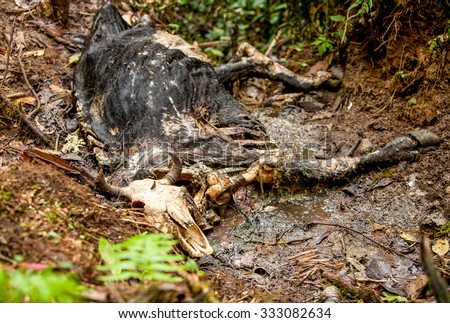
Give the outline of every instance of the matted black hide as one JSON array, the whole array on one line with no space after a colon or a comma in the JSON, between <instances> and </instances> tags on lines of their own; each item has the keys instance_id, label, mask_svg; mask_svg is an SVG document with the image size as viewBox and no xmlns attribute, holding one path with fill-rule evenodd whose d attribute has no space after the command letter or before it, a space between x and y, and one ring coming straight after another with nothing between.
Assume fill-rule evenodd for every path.
<instances>
[{"instance_id":1,"label":"matted black hide","mask_svg":"<svg viewBox=\"0 0 450 323\"><path fill-rule=\"evenodd\" d=\"M202 162L219 166L227 166L248 164L257 159L259 155L258 151L244 148L222 132L219 128L238 126L249 131L241 131L239 139L266 139L262 125L251 117L226 90L219 80L211 64L198 58L189 51L168 47L158 40L165 35L151 25L134 27L128 26L113 5L106 5L96 14L85 51L81 56L76 68L74 91L81 117L97 138L112 150L125 157L122 164L126 167L147 167L165 160L168 152L175 153L187 163Z\"/></svg>"}]
</instances>

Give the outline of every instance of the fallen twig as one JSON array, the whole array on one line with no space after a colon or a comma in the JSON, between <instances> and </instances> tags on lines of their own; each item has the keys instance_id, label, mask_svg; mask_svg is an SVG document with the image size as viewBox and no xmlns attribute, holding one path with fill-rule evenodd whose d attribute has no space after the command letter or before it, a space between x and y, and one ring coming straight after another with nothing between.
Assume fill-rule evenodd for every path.
<instances>
[{"instance_id":1,"label":"fallen twig","mask_svg":"<svg viewBox=\"0 0 450 323\"><path fill-rule=\"evenodd\" d=\"M0 259L1 259L5 261L9 262L14 265L18 262L13 259L8 257L1 254L0 255Z\"/></svg>"},{"instance_id":2,"label":"fallen twig","mask_svg":"<svg viewBox=\"0 0 450 323\"><path fill-rule=\"evenodd\" d=\"M21 70L24 78L29 90L31 91L36 99L36 108L32 112L27 115L23 109L20 103L17 108L12 105L10 101L6 96L1 89L0 85L0 96L3 100L5 102L10 106L11 110L17 111L20 118L30 130L34 132L38 138L42 140L46 145L52 149L56 148L52 141L45 136L29 119L38 112L41 104L38 96L31 85L26 74L25 69L23 65L21 57L22 53L22 47L20 47L18 57ZM12 50L9 48L8 53ZM6 78L4 76L3 80Z\"/></svg>"},{"instance_id":3,"label":"fallen twig","mask_svg":"<svg viewBox=\"0 0 450 323\"><path fill-rule=\"evenodd\" d=\"M37 94L29 82L27 75L25 71L21 57L22 55L23 46L19 46L19 50L18 59L21 69L24 79L27 85L27 86L32 93L36 100L36 110L39 111L40 107L40 100Z\"/></svg>"},{"instance_id":4,"label":"fallen twig","mask_svg":"<svg viewBox=\"0 0 450 323\"><path fill-rule=\"evenodd\" d=\"M311 250L306 250L294 255L287 258L289 260L291 260L296 258L301 257L308 254L314 253L319 250L317 249L309 249Z\"/></svg>"},{"instance_id":5,"label":"fallen twig","mask_svg":"<svg viewBox=\"0 0 450 323\"><path fill-rule=\"evenodd\" d=\"M210 41L208 42L198 43L199 48L200 47L209 47L218 45L222 44L227 43L230 41L228 40L218 40L214 41Z\"/></svg>"},{"instance_id":6,"label":"fallen twig","mask_svg":"<svg viewBox=\"0 0 450 323\"><path fill-rule=\"evenodd\" d=\"M147 222L143 221L138 221L133 219L125 218L119 218L120 222L121 221L132 223L138 225L136 226L140 225L152 228L155 232L164 233L160 230L155 226Z\"/></svg>"},{"instance_id":7,"label":"fallen twig","mask_svg":"<svg viewBox=\"0 0 450 323\"><path fill-rule=\"evenodd\" d=\"M363 138L363 133L361 130L358 134L358 138L347 154L347 157L352 157L354 153L360 144Z\"/></svg>"},{"instance_id":8,"label":"fallen twig","mask_svg":"<svg viewBox=\"0 0 450 323\"><path fill-rule=\"evenodd\" d=\"M36 128L32 122L29 119L23 110L21 106L17 109L17 110L20 117L27 127L35 133L37 137L43 141L46 145L52 149L54 149L54 145L53 142L48 139L40 130Z\"/></svg>"},{"instance_id":9,"label":"fallen twig","mask_svg":"<svg viewBox=\"0 0 450 323\"><path fill-rule=\"evenodd\" d=\"M15 135L6 140L4 144L0 147L0 153L15 139L17 138L17 135Z\"/></svg>"},{"instance_id":10,"label":"fallen twig","mask_svg":"<svg viewBox=\"0 0 450 323\"><path fill-rule=\"evenodd\" d=\"M416 264L420 264L420 262L416 260L412 259L405 255L386 245L382 243L377 241L366 234L363 233L355 229L348 227L344 225L335 223L319 222L312 222L307 225L310 226L317 225L332 226L339 227L351 232L358 234L369 240L379 246L401 257L403 257L411 261Z\"/></svg>"},{"instance_id":11,"label":"fallen twig","mask_svg":"<svg viewBox=\"0 0 450 323\"><path fill-rule=\"evenodd\" d=\"M38 6L39 2L37 2L37 3L29 5L27 8L18 8L10 9L6 10L6 13L9 14L20 14L24 12L30 12L36 8Z\"/></svg>"},{"instance_id":12,"label":"fallen twig","mask_svg":"<svg viewBox=\"0 0 450 323\"><path fill-rule=\"evenodd\" d=\"M45 34L53 39L57 42L65 46L69 49L72 50L76 50L78 49L76 44L75 44L70 40L69 40L64 37L64 33L58 28L56 24L53 24L47 25L42 21L38 20L40 21L33 21L32 23L40 28Z\"/></svg>"},{"instance_id":13,"label":"fallen twig","mask_svg":"<svg viewBox=\"0 0 450 323\"><path fill-rule=\"evenodd\" d=\"M14 93L5 95L6 98L10 100L14 100L27 96L27 92L18 92Z\"/></svg>"},{"instance_id":14,"label":"fallen twig","mask_svg":"<svg viewBox=\"0 0 450 323\"><path fill-rule=\"evenodd\" d=\"M275 36L269 45L267 49L264 54L266 56L272 55L271 54L281 35L281 29L279 29L276 34Z\"/></svg>"},{"instance_id":15,"label":"fallen twig","mask_svg":"<svg viewBox=\"0 0 450 323\"><path fill-rule=\"evenodd\" d=\"M297 287L301 285L307 278L315 273L319 268L316 266L307 271L296 283L296 285Z\"/></svg>"},{"instance_id":16,"label":"fallen twig","mask_svg":"<svg viewBox=\"0 0 450 323\"><path fill-rule=\"evenodd\" d=\"M1 84L0 83L0 88L3 88L3 85L8 73L10 62L10 58L12 50L13 37L15 28L16 17L15 16L12 25L10 37L9 39L7 52L6 63L4 72Z\"/></svg>"},{"instance_id":17,"label":"fallen twig","mask_svg":"<svg viewBox=\"0 0 450 323\"><path fill-rule=\"evenodd\" d=\"M255 243L262 244L267 246L284 245L300 243L302 243L311 239L313 237L309 237L301 239L297 239L285 241L274 241L276 242L269 241L265 241L249 239L246 239L237 235L233 235L236 237L242 240L246 243Z\"/></svg>"}]
</instances>

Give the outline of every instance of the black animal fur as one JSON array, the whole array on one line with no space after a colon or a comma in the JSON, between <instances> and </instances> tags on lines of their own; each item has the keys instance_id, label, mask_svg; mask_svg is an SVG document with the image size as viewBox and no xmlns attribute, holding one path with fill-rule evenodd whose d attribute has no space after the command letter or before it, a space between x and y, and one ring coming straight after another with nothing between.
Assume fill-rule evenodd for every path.
<instances>
[{"instance_id":1,"label":"black animal fur","mask_svg":"<svg viewBox=\"0 0 450 323\"><path fill-rule=\"evenodd\" d=\"M106 5L96 14L85 51L78 62L75 73L74 94L78 101L81 116L98 138L108 146L129 151L130 159L135 151L141 152L138 163L140 168L153 163L156 153L176 152L185 162L194 163L200 161L214 165L236 165L249 164L260 156L257 152L241 147L220 132L217 128L228 126L238 126L262 130L261 124L254 120L226 90L219 80L212 65L195 57L190 57L178 49L169 48L159 43L156 37L157 29L152 26L129 27L113 5ZM136 163L129 163L130 167L136 167Z\"/></svg>"}]
</instances>

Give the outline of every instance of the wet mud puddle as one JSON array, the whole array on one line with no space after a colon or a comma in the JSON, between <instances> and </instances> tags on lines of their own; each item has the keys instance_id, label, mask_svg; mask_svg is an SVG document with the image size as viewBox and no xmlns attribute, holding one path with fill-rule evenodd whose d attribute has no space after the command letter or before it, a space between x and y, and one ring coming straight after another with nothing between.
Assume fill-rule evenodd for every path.
<instances>
[{"instance_id":1,"label":"wet mud puddle","mask_svg":"<svg viewBox=\"0 0 450 323\"><path fill-rule=\"evenodd\" d=\"M376 226L368 214L361 215L351 211L342 211L335 203L333 192L331 194L300 197L263 206L252 214L244 214L238 210L229 211L223 221L207 236L216 253L201 260L201 267L207 272L214 272L225 295L227 290L240 289L248 295L256 295L265 301L298 302L323 302L322 292L330 283L321 276L323 270L345 276L356 284L371 284L376 288L382 288L398 295L406 295L410 284L420 273L420 267L407 257L400 257L371 242L363 234L385 242L386 229L381 226L376 231L371 230ZM300 294L301 289L306 289L307 299ZM358 234L344 228L356 230Z\"/></svg>"}]
</instances>

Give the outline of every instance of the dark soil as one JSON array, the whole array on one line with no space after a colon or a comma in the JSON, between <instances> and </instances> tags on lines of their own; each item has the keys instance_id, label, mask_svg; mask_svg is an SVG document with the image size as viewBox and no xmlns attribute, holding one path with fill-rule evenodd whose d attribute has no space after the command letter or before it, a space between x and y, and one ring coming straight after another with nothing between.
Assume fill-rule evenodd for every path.
<instances>
[{"instance_id":1,"label":"dark soil","mask_svg":"<svg viewBox=\"0 0 450 323\"><path fill-rule=\"evenodd\" d=\"M435 11L416 19L414 28L400 28L385 34L382 39L356 40L348 45L346 61L336 55L330 58L332 65L343 64L344 78L340 90L321 90L316 93L325 103L323 110L311 112L273 107L252 106L252 113L266 125L272 138L280 143L286 140L277 130L282 128L295 134L290 140L301 140L303 145L332 146L333 156L345 156L361 135L376 149L412 130L426 128L438 135L443 143L413 161L355 176L348 183L336 185L324 184L306 188L266 188L262 194L256 185L237 190L221 222L208 236L216 253L198 260L209 285L194 292L197 281L191 276L183 283L139 299L129 295L148 295L151 287L143 285L139 294L136 286L120 285L114 292L105 290L96 267L100 262L97 245L100 237L105 237L111 242L118 242L138 233L151 230L141 219L141 211L127 209L124 203L114 203L96 194L82 179L42 162L21 158L26 148L49 148L19 116L32 113L31 124L52 142L54 150L82 161L91 171L95 171L87 147L67 144L73 117L71 90L73 67L69 62L71 56L81 51L83 39L100 4L96 2L72 1L67 26L59 26L46 19L39 10L19 12L12 1L0 0L2 33L9 37L14 29L14 39L7 63L8 43L1 42L0 164L0 267L11 269L32 263L58 268L60 263L71 262L73 272L79 275L81 282L108 295L106 301L136 300L143 301L210 301L216 299L208 292L214 288L221 302L320 302L328 299L323 291L333 284L341 290L338 301L382 301L382 291L402 296L411 302L434 302L428 287L415 285L422 274L420 244L422 233L430 234L434 244L438 239L449 241L449 234L438 235L438 229L448 228L450 212L450 84L448 44L429 53L430 41L441 36L439 22L447 19ZM311 49L297 54L289 54L288 63L294 70L300 61L313 65L320 59ZM449 278L450 255L448 251L434 257L445 278ZM407 9L389 17L394 25L404 21ZM254 102L243 89L239 96L247 103ZM265 83L270 94L281 85ZM39 98L39 104L27 85L27 80ZM23 71L18 59L22 52ZM16 261L18 255L24 257L21 262ZM345 283L355 287L348 291ZM295 72L305 72L303 66Z\"/></svg>"}]
</instances>

